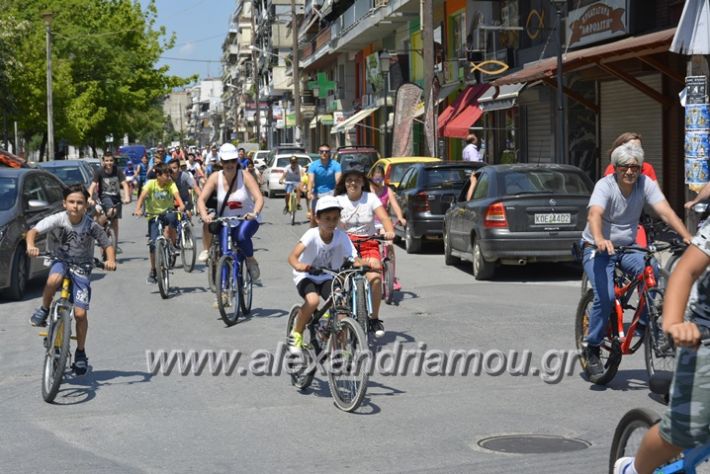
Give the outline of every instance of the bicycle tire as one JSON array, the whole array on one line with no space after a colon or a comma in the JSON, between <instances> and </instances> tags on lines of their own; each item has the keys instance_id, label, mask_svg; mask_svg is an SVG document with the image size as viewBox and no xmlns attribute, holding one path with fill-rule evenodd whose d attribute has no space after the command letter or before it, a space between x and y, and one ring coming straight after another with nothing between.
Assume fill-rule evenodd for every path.
<instances>
[{"instance_id":1,"label":"bicycle tire","mask_svg":"<svg viewBox=\"0 0 710 474\"><path fill-rule=\"evenodd\" d=\"M183 270L188 273L193 271L196 259L196 255L195 244L190 227L186 225L183 225L183 235L181 243L181 258L183 266Z\"/></svg>"},{"instance_id":2,"label":"bicycle tire","mask_svg":"<svg viewBox=\"0 0 710 474\"><path fill-rule=\"evenodd\" d=\"M206 268L207 271L208 285L210 289L213 293L216 293L216 283L217 267L219 259L217 247L215 245L211 245L208 254L208 258ZM212 236L213 239L217 238L216 236Z\"/></svg>"},{"instance_id":3,"label":"bicycle tire","mask_svg":"<svg viewBox=\"0 0 710 474\"><path fill-rule=\"evenodd\" d=\"M239 273L240 275L238 283L240 288L239 302L242 311L244 315L248 315L251 311L253 298L253 281L245 260L240 265Z\"/></svg>"},{"instance_id":4,"label":"bicycle tire","mask_svg":"<svg viewBox=\"0 0 710 474\"><path fill-rule=\"evenodd\" d=\"M337 407L346 412L351 412L357 409L363 401L366 392L369 377L368 370L368 364L362 362L368 353L368 345L364 331L356 321L348 316L337 322L339 328L331 334L328 346L330 366L328 372L329 387L334 401Z\"/></svg>"},{"instance_id":5,"label":"bicycle tire","mask_svg":"<svg viewBox=\"0 0 710 474\"><path fill-rule=\"evenodd\" d=\"M158 285L160 294L163 299L167 299L169 296L169 265L166 242L162 239L157 239L155 246L155 265L157 272Z\"/></svg>"},{"instance_id":6,"label":"bicycle tire","mask_svg":"<svg viewBox=\"0 0 710 474\"><path fill-rule=\"evenodd\" d=\"M581 296L583 297L586 293L587 291L591 289L591 288L587 274L583 270L581 281Z\"/></svg>"},{"instance_id":7,"label":"bicycle tire","mask_svg":"<svg viewBox=\"0 0 710 474\"><path fill-rule=\"evenodd\" d=\"M225 255L221 257L217 266L216 279L217 292L216 292L218 307L221 318L227 326L233 326L239 321L241 307L239 300L239 292L235 288L238 284L236 275L234 273L234 261L232 256Z\"/></svg>"},{"instance_id":8,"label":"bicycle tire","mask_svg":"<svg viewBox=\"0 0 710 474\"><path fill-rule=\"evenodd\" d=\"M624 415L619 422L615 430L613 440L611 445L609 461L609 473L613 474L614 470L614 464L619 458L629 456L635 456L644 434L655 424L660 420L659 415L649 409L637 408L631 410Z\"/></svg>"},{"instance_id":9,"label":"bicycle tire","mask_svg":"<svg viewBox=\"0 0 710 474\"><path fill-rule=\"evenodd\" d=\"M70 351L71 329L71 310L63 304L55 303L53 306L50 314L56 311L57 317L53 317L47 332L47 340L42 380L42 395L44 400L49 403L52 403L56 396L62 381Z\"/></svg>"},{"instance_id":10,"label":"bicycle tire","mask_svg":"<svg viewBox=\"0 0 710 474\"><path fill-rule=\"evenodd\" d=\"M581 365L588 380L595 384L604 385L611 381L616 376L621 359L621 351L618 340L607 337L600 346L600 358L604 366L604 370L602 374L592 377L587 370L587 362L584 349L586 345L584 341L588 328L588 316L590 307L594 299L593 291L591 289L580 299L575 318L575 340L576 346L580 354L579 360ZM613 329L616 324L616 314L612 312L608 325L609 329L613 334Z\"/></svg>"},{"instance_id":11,"label":"bicycle tire","mask_svg":"<svg viewBox=\"0 0 710 474\"><path fill-rule=\"evenodd\" d=\"M366 336L369 331L369 318L366 297L365 283L364 279L357 280L355 289L356 293L355 304L356 304L355 311L355 316L357 321L360 325Z\"/></svg>"},{"instance_id":12,"label":"bicycle tire","mask_svg":"<svg viewBox=\"0 0 710 474\"><path fill-rule=\"evenodd\" d=\"M661 289L650 289L647 293L647 303L649 320L644 337L644 355L647 372L649 379L658 372L673 372L675 368L675 350L662 350L665 345L667 340L662 328L662 315L663 293Z\"/></svg>"},{"instance_id":13,"label":"bicycle tire","mask_svg":"<svg viewBox=\"0 0 710 474\"><path fill-rule=\"evenodd\" d=\"M384 287L383 285L385 303L389 305L393 303L394 299L394 266L392 261L388 260L383 263Z\"/></svg>"},{"instance_id":14,"label":"bicycle tire","mask_svg":"<svg viewBox=\"0 0 710 474\"><path fill-rule=\"evenodd\" d=\"M299 390L304 390L310 386L314 378L316 369L313 363L314 359L310 350L304 348L301 359L290 355L287 356L287 367L291 380L291 384ZM293 305L290 311L288 320L286 333L287 343L296 320L298 313L300 309L300 305ZM304 331L303 336L304 347L311 347L312 336L309 323ZM298 361L293 359L299 359Z\"/></svg>"}]
</instances>

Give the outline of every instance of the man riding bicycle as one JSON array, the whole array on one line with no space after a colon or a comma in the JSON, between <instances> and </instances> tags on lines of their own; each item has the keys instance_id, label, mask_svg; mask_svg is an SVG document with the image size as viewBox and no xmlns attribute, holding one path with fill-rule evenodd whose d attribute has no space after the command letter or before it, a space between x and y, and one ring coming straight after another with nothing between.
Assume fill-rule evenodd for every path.
<instances>
[{"instance_id":1,"label":"man riding bicycle","mask_svg":"<svg viewBox=\"0 0 710 474\"><path fill-rule=\"evenodd\" d=\"M586 338L585 355L590 380L594 382L596 376L601 375L604 369L600 359L600 345L605 337L608 320L614 298L614 271L616 264L629 276L638 276L644 270L644 255L637 252L627 252L616 255L614 247L634 245L639 220L645 204L649 204L662 220L677 232L687 243L692 238L684 225L672 209L656 182L640 173L644 158L644 151L637 143L626 143L613 150L611 158L615 173L599 180L596 184L588 205L588 222L582 235L583 255L583 265L594 292L594 300L589 317L589 329ZM643 314L641 323L646 322L647 315Z\"/></svg>"},{"instance_id":2,"label":"man riding bicycle","mask_svg":"<svg viewBox=\"0 0 710 474\"><path fill-rule=\"evenodd\" d=\"M308 171L308 178L309 176L307 197L310 202L312 212L311 217L311 227L316 227L315 212L318 198L328 195L330 196L334 195L334 189L341 176L341 167L339 163L331 159L331 152L329 144L322 144L319 148L320 160L312 162L309 166Z\"/></svg>"},{"instance_id":3,"label":"man riding bicycle","mask_svg":"<svg viewBox=\"0 0 710 474\"><path fill-rule=\"evenodd\" d=\"M95 192L98 191L98 201L102 205L104 215L113 221L111 225L117 244L119 235L118 222L122 215L122 208L121 204L127 204L131 202L131 193L126 178L121 170L114 165L114 158L111 152L107 150L102 157L102 167L97 170L94 175L93 181L89 188L88 192L90 197L88 202L91 206L97 203L93 198ZM120 187L123 187L125 197L122 201L120 193ZM120 254L120 250L117 245L116 252ZM106 223L99 220L100 226Z\"/></svg>"}]
</instances>

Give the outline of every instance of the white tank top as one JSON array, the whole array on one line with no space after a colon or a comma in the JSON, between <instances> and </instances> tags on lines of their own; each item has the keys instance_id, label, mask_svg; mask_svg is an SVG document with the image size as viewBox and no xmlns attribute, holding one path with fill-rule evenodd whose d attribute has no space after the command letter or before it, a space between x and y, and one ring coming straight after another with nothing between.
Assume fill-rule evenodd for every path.
<instances>
[{"instance_id":1,"label":"white tank top","mask_svg":"<svg viewBox=\"0 0 710 474\"><path fill-rule=\"evenodd\" d=\"M232 192L228 197L222 216L226 217L243 216L244 214L253 212L254 208L254 203L250 194L245 186L241 169L237 169L237 178ZM218 201L217 211L219 212L225 199L228 185L224 185L224 178L223 171L219 171L217 194L217 203Z\"/></svg>"}]
</instances>

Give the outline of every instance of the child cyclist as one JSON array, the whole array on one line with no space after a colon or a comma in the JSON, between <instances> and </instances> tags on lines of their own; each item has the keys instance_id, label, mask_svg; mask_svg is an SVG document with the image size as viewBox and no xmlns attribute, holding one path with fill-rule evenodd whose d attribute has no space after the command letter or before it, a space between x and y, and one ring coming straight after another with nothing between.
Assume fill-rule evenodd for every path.
<instances>
[{"instance_id":1,"label":"child cyclist","mask_svg":"<svg viewBox=\"0 0 710 474\"><path fill-rule=\"evenodd\" d=\"M154 167L156 178L149 181L144 185L133 215L138 216L144 215L142 207L145 201L145 214L149 221L149 246L150 272L146 283L153 284L157 283L155 263L155 241L158 236L158 224L156 218L160 218L164 225L166 236L174 243L176 239L177 218L174 211L176 202L179 211L183 212L185 208L177 187L172 180L168 166L160 163Z\"/></svg>"},{"instance_id":2,"label":"child cyclist","mask_svg":"<svg viewBox=\"0 0 710 474\"><path fill-rule=\"evenodd\" d=\"M28 256L37 257L40 251L35 245L36 235L51 232L49 240L51 253L58 259L53 262L43 293L42 306L31 315L30 322L33 326L44 326L53 296L62 283L64 277L68 271L72 282L72 298L76 323L77 345L74 368L77 375L82 375L87 372L88 360L85 351L85 346L88 327L87 313L91 296L90 279L95 239L106 252L107 259L104 265L106 270L112 271L116 269L115 252L107 235L101 227L86 215L88 193L81 184L75 184L65 189L63 193L64 212L60 212L40 220L27 234L26 239ZM82 265L83 271L70 271L65 262Z\"/></svg>"},{"instance_id":3,"label":"child cyclist","mask_svg":"<svg viewBox=\"0 0 710 474\"><path fill-rule=\"evenodd\" d=\"M112 219L112 229L118 244L119 238L119 220L122 216L122 204L129 204L132 196L125 176L121 170L115 165L115 161L112 153L108 151L102 156L102 167L95 171L92 183L89 188L89 204L94 206L97 202L93 200L94 193L98 194L98 203L103 207L103 212L107 217ZM105 218L101 217L99 224L105 225ZM124 193L124 199L121 198L120 189L122 186ZM116 252L121 253L121 249L117 247Z\"/></svg>"},{"instance_id":4,"label":"child cyclist","mask_svg":"<svg viewBox=\"0 0 710 474\"><path fill-rule=\"evenodd\" d=\"M663 330L670 335L679 348L676 358L676 370L671 389L669 406L660 423L652 427L644 437L635 459L631 457L621 458L615 462L614 473L632 474L653 472L655 468L675 457L683 450L710 442L710 411L708 407L710 380L710 347L698 346L700 339L698 325L710 328L710 221L707 221L699 231L673 271L665 293L663 309ZM684 320L685 309L690 296L688 320ZM696 286L690 294L695 281Z\"/></svg>"},{"instance_id":5,"label":"child cyclist","mask_svg":"<svg viewBox=\"0 0 710 474\"><path fill-rule=\"evenodd\" d=\"M303 331L320 302L320 297L326 300L330 297L332 275L327 274L311 275L307 273L311 267L322 267L332 269L339 269L347 258L357 259L357 252L352 243L345 232L339 229L341 207L336 198L328 195L319 199L315 211L315 219L318 225L306 231L289 255L288 262L294 269L293 274L298 293L304 300L292 331L289 337L289 352L298 353L303 349Z\"/></svg>"}]
</instances>

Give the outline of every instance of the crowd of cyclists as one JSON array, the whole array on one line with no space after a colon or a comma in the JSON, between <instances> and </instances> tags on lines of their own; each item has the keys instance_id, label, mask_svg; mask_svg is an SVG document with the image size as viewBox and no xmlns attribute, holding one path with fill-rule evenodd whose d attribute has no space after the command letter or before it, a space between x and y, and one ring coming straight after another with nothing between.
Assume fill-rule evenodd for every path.
<instances>
[{"instance_id":1,"label":"crowd of cyclists","mask_svg":"<svg viewBox=\"0 0 710 474\"><path fill-rule=\"evenodd\" d=\"M645 207L653 210L689 247L668 281L663 308L663 328L680 349L668 410L661 424L648 432L636 458L622 458L616 463L615 472L628 474L649 472L684 448L710 441L710 400L705 400L710 382L710 349L695 350L699 343L698 325L710 327L710 219L693 236L673 210L658 185L652 166L646 161L640 135L625 132L612 144L607 174L596 183L588 205L588 221L581 238L582 264L595 295L583 351L588 378L592 383L603 370L600 351L614 298L614 275L617 267L632 277L644 270L643 255L616 251L620 246L646 245L640 220ZM289 349L296 353L303 348L302 332L322 298L327 300L330 289L328 274L309 274L310 268L337 268L346 257L373 270L366 273L372 289L371 331L379 338L384 334L384 325L379 315L382 296L380 245L369 238L378 234L391 241L395 234L388 207L401 223L407 222L390 189L384 183L384 169L374 169L368 175L357 169L342 170L339 163L331 159L331 147L325 143L318 148L320 158L304 170L294 158L281 179L286 184L287 206L289 192L298 191L298 205L305 196L311 226L296 244L288 257L297 291L304 301L289 340ZM210 225L216 217L243 217L230 230L231 240L243 253L253 281L261 277L251 238L259 231L264 201L259 188L259 175L245 151L227 142L220 147L213 146L202 155L180 149L167 154L161 146L151 159L144 155L134 172L134 183L138 193L134 214L148 218L149 256L149 283L156 283L154 251L158 219L162 222L166 238L175 243L175 210L198 215L203 223L203 249L198 259L204 263L215 229ZM95 240L107 250L107 270L115 269L115 255L101 227L89 218L89 208L97 202L110 218L117 237L122 204L131 202L126 176L116 167L112 154L106 153L89 189L71 187L64 192L64 212L40 221L27 235L27 254L38 255L34 240L38 233L51 232L54 252L64 258L86 258L92 254ZM79 369L86 370L86 318L91 292L88 267L84 274L72 274L79 340L76 357ZM41 306L32 314L31 325L41 326L46 318L52 295L68 268L57 263L51 268ZM710 197L710 183L686 207ZM126 199L121 201L121 188Z\"/></svg>"}]
</instances>

